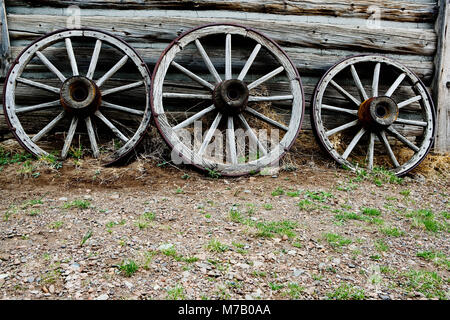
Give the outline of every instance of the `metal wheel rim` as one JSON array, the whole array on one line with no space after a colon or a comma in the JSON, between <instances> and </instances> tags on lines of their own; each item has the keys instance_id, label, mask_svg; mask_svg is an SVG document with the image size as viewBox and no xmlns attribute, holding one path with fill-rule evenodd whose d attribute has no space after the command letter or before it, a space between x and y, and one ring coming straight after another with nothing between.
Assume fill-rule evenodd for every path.
<instances>
[{"instance_id":1,"label":"metal wheel rim","mask_svg":"<svg viewBox=\"0 0 450 320\"><path fill-rule=\"evenodd\" d=\"M165 50L162 54L155 67L152 78L151 103L152 111L155 121L155 125L166 142L178 156L184 160L184 163L190 164L202 170L214 169L224 176L240 176L245 174L258 172L263 168L278 162L286 153L294 143L300 131L304 113L304 97L302 85L298 72L293 63L282 49L276 43L259 32L241 25L233 24L209 24L191 30L183 34L172 42ZM206 159L197 157L192 151L184 146L180 146L178 137L170 125L168 124L162 100L162 88L165 76L170 65L179 51L185 46L195 41L195 39L201 39L201 35L210 35L208 28L220 27L224 28L216 34L225 34L238 35L251 38L262 46L264 42L283 57L283 63L280 62L289 77L293 99L293 109L289 125L289 135L286 134L284 139L280 143L278 149L271 153L277 153L277 157L265 157L253 163L249 162L247 167L242 170L237 170L228 166L211 162ZM187 36L194 40L186 40ZM227 80L225 73L224 80Z\"/></svg>"},{"instance_id":2,"label":"metal wheel rim","mask_svg":"<svg viewBox=\"0 0 450 320\"><path fill-rule=\"evenodd\" d=\"M23 50L12 64L6 77L3 94L3 107L6 120L12 132L16 139L23 148L37 157L47 156L50 154L38 146L28 135L23 128L16 114L15 101L15 92L17 79L22 73L28 64L35 56L37 51L41 51L48 47L53 45L59 41L66 41L72 37L86 37L96 39L99 43L99 53L101 50L101 45L105 43L123 53L125 62L129 60L133 62L142 78L142 84L145 88L145 92L149 93L151 80L149 71L144 61L137 52L124 41L108 33L94 29L86 28L80 29L61 29L45 35L36 40ZM149 95L145 93L145 108L143 112L138 113L143 116L140 124L133 136L127 139L127 142L119 149L109 154L107 158L102 159L103 165L110 165L122 159L130 153L139 143L142 139L151 120L151 112L149 99ZM92 122L87 118L93 118L93 114L91 117L82 117L72 118L71 128L69 128L68 135L70 135L71 129L76 130L77 124L72 129L72 126L75 122L86 121L86 128L92 128ZM75 70L70 56L68 56L69 60L68 68L74 72ZM62 118L67 115L61 113L57 116ZM96 63L94 63L92 72L95 72ZM95 148L91 139L91 148ZM69 148L72 142L70 140Z\"/></svg>"},{"instance_id":3,"label":"metal wheel rim","mask_svg":"<svg viewBox=\"0 0 450 320\"><path fill-rule=\"evenodd\" d=\"M422 113L426 116L421 125L423 128L423 139L421 144L410 159L399 166L394 165L394 159L388 154L394 167L388 169L398 176L401 176L409 172L419 165L424 159L430 150L433 144L435 133L435 112L432 99L424 84L414 72L399 63L381 55L358 55L340 61L328 70L317 85L315 90L311 107L311 122L314 133L322 148L338 163L345 166L354 171L361 169L373 170L373 164L370 168L369 145L367 150L368 166L361 167L350 162L345 159L342 154L337 151L328 138L322 119L322 101L325 92L336 75L340 72L349 67L355 66L359 63L369 62L378 63L382 66L384 64L396 69L406 76L403 78L415 84L410 87L417 95L411 99L420 97L420 99L409 103L406 101L397 101L398 105L402 105L400 109L412 103L419 102L422 109ZM387 129L384 129L385 134L380 134L379 141L385 144L383 135L393 137L407 147L412 148ZM359 76L356 70L353 80L356 89L358 86L356 82ZM393 83L389 90L393 89L397 85L397 89L404 80L399 83ZM363 128L360 121L354 127L358 128ZM395 124L405 119L398 118L394 123ZM363 86L367 93L372 91ZM373 131L367 130L363 134L371 133ZM376 70L374 70L374 82L375 84L375 74ZM332 128L330 131L339 128ZM369 93L369 97L373 96Z\"/></svg>"}]
</instances>

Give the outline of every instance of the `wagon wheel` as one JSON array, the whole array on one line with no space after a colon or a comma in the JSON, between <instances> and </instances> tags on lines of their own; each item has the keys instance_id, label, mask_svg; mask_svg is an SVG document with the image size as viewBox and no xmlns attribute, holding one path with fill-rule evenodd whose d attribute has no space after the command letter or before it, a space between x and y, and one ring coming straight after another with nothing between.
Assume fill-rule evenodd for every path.
<instances>
[{"instance_id":1,"label":"wagon wheel","mask_svg":"<svg viewBox=\"0 0 450 320\"><path fill-rule=\"evenodd\" d=\"M297 70L285 53L276 43L254 30L239 25L223 24L213 24L200 27L182 35L169 45L162 55L154 70L151 102L156 124L163 137L173 150L171 159L194 165L202 170L213 170L221 175L236 176L259 171L270 166L275 166L280 158L287 152L299 133L304 111L303 91ZM178 112L181 105L183 112Z\"/></svg>"},{"instance_id":2,"label":"wagon wheel","mask_svg":"<svg viewBox=\"0 0 450 320\"><path fill-rule=\"evenodd\" d=\"M150 87L150 75L145 63L133 49L123 41L104 32L88 29L59 30L41 38L23 50L12 66L5 81L3 102L6 119L17 140L28 151L38 157L43 157L51 155L64 159L72 153L79 157L84 151L108 164L119 160L133 150L144 134L151 117L148 94Z\"/></svg>"},{"instance_id":3,"label":"wagon wheel","mask_svg":"<svg viewBox=\"0 0 450 320\"><path fill-rule=\"evenodd\" d=\"M426 88L417 75L404 66L383 56L373 55L369 56L357 56L346 59L329 69L316 88L313 101L311 122L316 136L326 151L339 163L353 170L360 168L372 170L376 167L382 167L390 170L398 176L405 174L420 164L431 148L434 138L434 129L435 117L433 104Z\"/></svg>"}]
</instances>

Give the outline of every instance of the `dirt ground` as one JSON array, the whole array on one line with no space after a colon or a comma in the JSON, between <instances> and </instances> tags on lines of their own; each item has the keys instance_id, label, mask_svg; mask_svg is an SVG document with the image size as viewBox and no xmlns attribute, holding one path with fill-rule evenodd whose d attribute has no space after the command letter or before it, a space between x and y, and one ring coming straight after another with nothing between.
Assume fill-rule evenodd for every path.
<instances>
[{"instance_id":1,"label":"dirt ground","mask_svg":"<svg viewBox=\"0 0 450 320\"><path fill-rule=\"evenodd\" d=\"M157 161L139 159L125 167L103 168L94 160L67 160L61 169L35 160L28 164L20 163L4 165L0 172L0 299L381 299L450 299L450 260L449 172L445 170L429 174L430 162L403 179L396 179L385 172L364 175L342 170L320 153L294 154L299 160L294 166L287 157L278 175L235 178L213 178L184 167L177 168Z\"/></svg>"}]
</instances>

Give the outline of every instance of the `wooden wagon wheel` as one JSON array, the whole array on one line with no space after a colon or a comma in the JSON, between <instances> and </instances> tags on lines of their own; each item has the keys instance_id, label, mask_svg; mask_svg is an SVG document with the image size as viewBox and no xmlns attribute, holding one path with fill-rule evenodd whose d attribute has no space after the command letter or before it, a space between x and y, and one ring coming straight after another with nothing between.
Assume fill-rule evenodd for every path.
<instances>
[{"instance_id":1,"label":"wooden wagon wheel","mask_svg":"<svg viewBox=\"0 0 450 320\"><path fill-rule=\"evenodd\" d=\"M79 157L84 147L90 146L90 154L108 164L115 162L133 150L144 134L151 118L149 104L150 74L142 58L125 42L109 34L93 29L59 30L40 38L22 51L11 67L5 81L3 102L6 119L17 140L28 151L38 157L52 155L65 159L76 145ZM78 140L74 138L78 132Z\"/></svg>"},{"instance_id":2,"label":"wooden wagon wheel","mask_svg":"<svg viewBox=\"0 0 450 320\"><path fill-rule=\"evenodd\" d=\"M304 97L300 79L297 70L284 51L274 42L258 32L240 25L224 24L212 24L193 29L174 40L163 53L155 68L152 79L151 103L156 125L163 137L172 149L172 158L205 170L213 170L221 175L236 176L259 171L276 163L289 149L294 142L299 132L304 112Z\"/></svg>"},{"instance_id":3,"label":"wooden wagon wheel","mask_svg":"<svg viewBox=\"0 0 450 320\"><path fill-rule=\"evenodd\" d=\"M401 64L385 57L376 55L350 57L329 69L316 87L311 110L311 122L316 136L325 150L339 163L353 170L364 167L371 171L377 166L390 170L398 176L405 174L420 164L431 148L434 138L435 117L433 104L425 86L417 75Z\"/></svg>"}]
</instances>

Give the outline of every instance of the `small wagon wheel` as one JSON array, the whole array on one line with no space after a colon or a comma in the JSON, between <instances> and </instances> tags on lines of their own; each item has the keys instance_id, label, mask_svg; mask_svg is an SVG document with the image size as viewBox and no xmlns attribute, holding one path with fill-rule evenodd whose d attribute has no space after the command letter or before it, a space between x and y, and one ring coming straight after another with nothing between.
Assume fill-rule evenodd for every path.
<instances>
[{"instance_id":1,"label":"small wagon wheel","mask_svg":"<svg viewBox=\"0 0 450 320\"><path fill-rule=\"evenodd\" d=\"M256 31L239 25L229 24L211 24L194 29L182 35L171 43L162 54L155 68L152 79L151 103L156 125L163 137L172 149L172 159L195 166L204 170L213 170L222 175L229 176L237 176L260 171L265 168L276 165L280 159L289 149L294 142L299 132L304 112L304 97L300 79L297 70L284 51L273 41Z\"/></svg>"},{"instance_id":2,"label":"small wagon wheel","mask_svg":"<svg viewBox=\"0 0 450 320\"><path fill-rule=\"evenodd\" d=\"M383 56L369 55L348 58L334 66L327 72L317 86L313 97L311 122L316 136L326 151L339 163L353 170L364 167L372 171L376 166L385 168L400 176L405 174L420 164L431 148L434 138L434 129L435 117L433 104L425 86L417 75L404 66Z\"/></svg>"},{"instance_id":3,"label":"small wagon wheel","mask_svg":"<svg viewBox=\"0 0 450 320\"><path fill-rule=\"evenodd\" d=\"M93 157L101 159L105 164L110 164L122 158L134 149L143 136L151 118L148 93L150 89L150 74L142 58L125 42L109 34L93 29L67 29L50 33L39 39L22 51L11 67L5 81L3 101L5 117L15 137L26 150L38 157L53 155L64 160L72 151L77 150L78 157L84 152L90 152Z\"/></svg>"}]
</instances>

